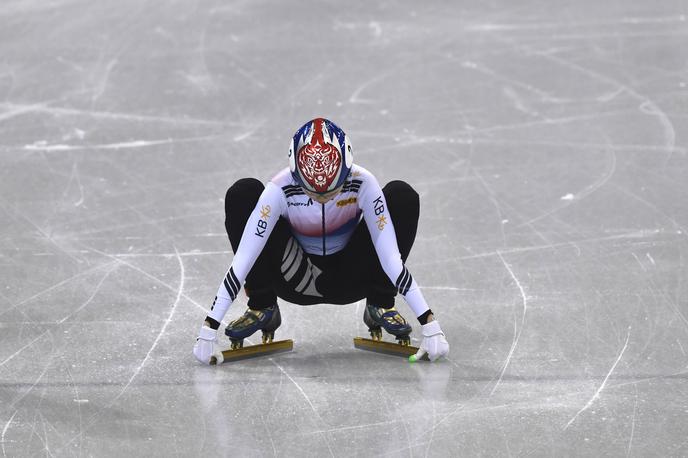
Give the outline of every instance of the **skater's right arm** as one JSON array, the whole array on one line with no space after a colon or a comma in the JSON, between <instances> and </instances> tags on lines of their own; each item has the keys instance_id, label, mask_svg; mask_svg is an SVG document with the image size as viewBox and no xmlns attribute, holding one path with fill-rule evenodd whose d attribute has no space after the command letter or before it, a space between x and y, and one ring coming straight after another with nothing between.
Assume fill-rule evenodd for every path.
<instances>
[{"instance_id":1,"label":"skater's right arm","mask_svg":"<svg viewBox=\"0 0 688 458\"><path fill-rule=\"evenodd\" d=\"M230 305L235 299L253 265L263 249L278 220L286 208L286 200L281 189L273 183L269 182L260 197L245 226L237 251L229 268L218 289L217 298L208 316L218 322L222 320Z\"/></svg>"},{"instance_id":2,"label":"skater's right arm","mask_svg":"<svg viewBox=\"0 0 688 458\"><path fill-rule=\"evenodd\" d=\"M216 330L232 303L236 298L250 270L263 249L268 239L280 217L286 210L286 200L281 189L273 183L269 182L260 196L257 203L247 221L237 251L229 268L221 282L214 302L204 324L204 328ZM203 353L198 359L205 364L209 363ZM202 330L199 340L209 332Z\"/></svg>"}]
</instances>

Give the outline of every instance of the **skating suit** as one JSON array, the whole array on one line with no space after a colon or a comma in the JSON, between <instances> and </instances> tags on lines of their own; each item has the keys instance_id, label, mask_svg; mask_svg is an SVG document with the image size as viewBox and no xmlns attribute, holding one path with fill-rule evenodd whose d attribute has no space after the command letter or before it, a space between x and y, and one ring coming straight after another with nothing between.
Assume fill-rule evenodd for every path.
<instances>
[{"instance_id":1,"label":"skating suit","mask_svg":"<svg viewBox=\"0 0 688 458\"><path fill-rule=\"evenodd\" d=\"M230 305L235 299L251 268L263 249L278 220L282 217L288 222L293 235L306 253L322 256L336 253L345 247L361 220L365 221L377 254L384 271L418 317L426 312L429 308L417 284L403 263L399 252L394 226L389 214L384 194L375 176L364 168L354 164L341 192L333 199L324 204L311 200L293 179L289 168L285 168L268 182L247 222L231 266L218 290L216 301L209 316L219 321L223 318Z\"/></svg>"}]
</instances>

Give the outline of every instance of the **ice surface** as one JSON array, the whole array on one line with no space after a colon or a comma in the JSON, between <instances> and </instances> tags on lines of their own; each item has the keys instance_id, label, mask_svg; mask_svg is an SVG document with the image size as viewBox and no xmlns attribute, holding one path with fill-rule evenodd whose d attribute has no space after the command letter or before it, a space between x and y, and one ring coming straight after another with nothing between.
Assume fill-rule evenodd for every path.
<instances>
[{"instance_id":1,"label":"ice surface","mask_svg":"<svg viewBox=\"0 0 688 458\"><path fill-rule=\"evenodd\" d=\"M687 3L677 2L409 2L168 2L56 0L3 2L0 11L0 450L4 456L688 456L688 238L688 46ZM282 306L284 323L276 337L295 339L295 352L213 368L200 366L190 354L194 339L231 257L223 225L223 196L229 184L246 175L265 180L286 164L287 141L298 126L318 114L333 119L351 135L357 161L384 182L404 178L422 194L420 232L408 263L452 345L449 361L424 364L353 350L352 337L365 335L361 305ZM246 306L243 293L226 318L238 316ZM399 309L410 319L410 309L400 300Z\"/></svg>"}]
</instances>

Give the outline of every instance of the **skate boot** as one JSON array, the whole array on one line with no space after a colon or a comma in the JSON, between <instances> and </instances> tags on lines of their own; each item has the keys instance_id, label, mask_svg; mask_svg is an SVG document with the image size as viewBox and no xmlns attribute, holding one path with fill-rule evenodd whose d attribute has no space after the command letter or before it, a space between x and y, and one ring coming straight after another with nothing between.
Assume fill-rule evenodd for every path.
<instances>
[{"instance_id":1,"label":"skate boot","mask_svg":"<svg viewBox=\"0 0 688 458\"><path fill-rule=\"evenodd\" d=\"M373 305L367 304L365 309L363 318L364 322L368 327L373 341L382 341L382 327L387 332L395 337L400 345L407 346L410 344L410 335L412 328L394 307L387 309Z\"/></svg>"},{"instance_id":2,"label":"skate boot","mask_svg":"<svg viewBox=\"0 0 688 458\"><path fill-rule=\"evenodd\" d=\"M275 330L281 325L281 316L279 308L277 304L262 310L247 309L245 313L237 319L229 323L225 330L225 334L230 338L232 351L243 347L243 340L252 335L259 330L263 331L262 344L273 343L274 334Z\"/></svg>"}]
</instances>

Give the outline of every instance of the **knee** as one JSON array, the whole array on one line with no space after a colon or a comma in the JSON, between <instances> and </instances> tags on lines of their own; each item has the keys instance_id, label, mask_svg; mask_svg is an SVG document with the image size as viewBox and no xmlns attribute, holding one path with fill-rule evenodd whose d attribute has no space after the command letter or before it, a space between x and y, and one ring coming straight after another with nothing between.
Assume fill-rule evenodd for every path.
<instances>
[{"instance_id":1,"label":"knee","mask_svg":"<svg viewBox=\"0 0 688 458\"><path fill-rule=\"evenodd\" d=\"M242 178L235 182L227 191L226 196L226 200L238 198L246 198L247 196L260 195L264 188L264 185L258 180L254 178Z\"/></svg>"},{"instance_id":2,"label":"knee","mask_svg":"<svg viewBox=\"0 0 688 458\"><path fill-rule=\"evenodd\" d=\"M252 210L264 189L264 185L258 180L254 178L242 178L237 181L227 190L225 198L225 209L227 214L231 213L230 210L246 207Z\"/></svg>"},{"instance_id":3,"label":"knee","mask_svg":"<svg viewBox=\"0 0 688 458\"><path fill-rule=\"evenodd\" d=\"M383 187L383 192L388 205L393 206L403 206L407 208L419 208L419 195L413 188L413 187L404 181L396 180L388 183Z\"/></svg>"}]
</instances>

